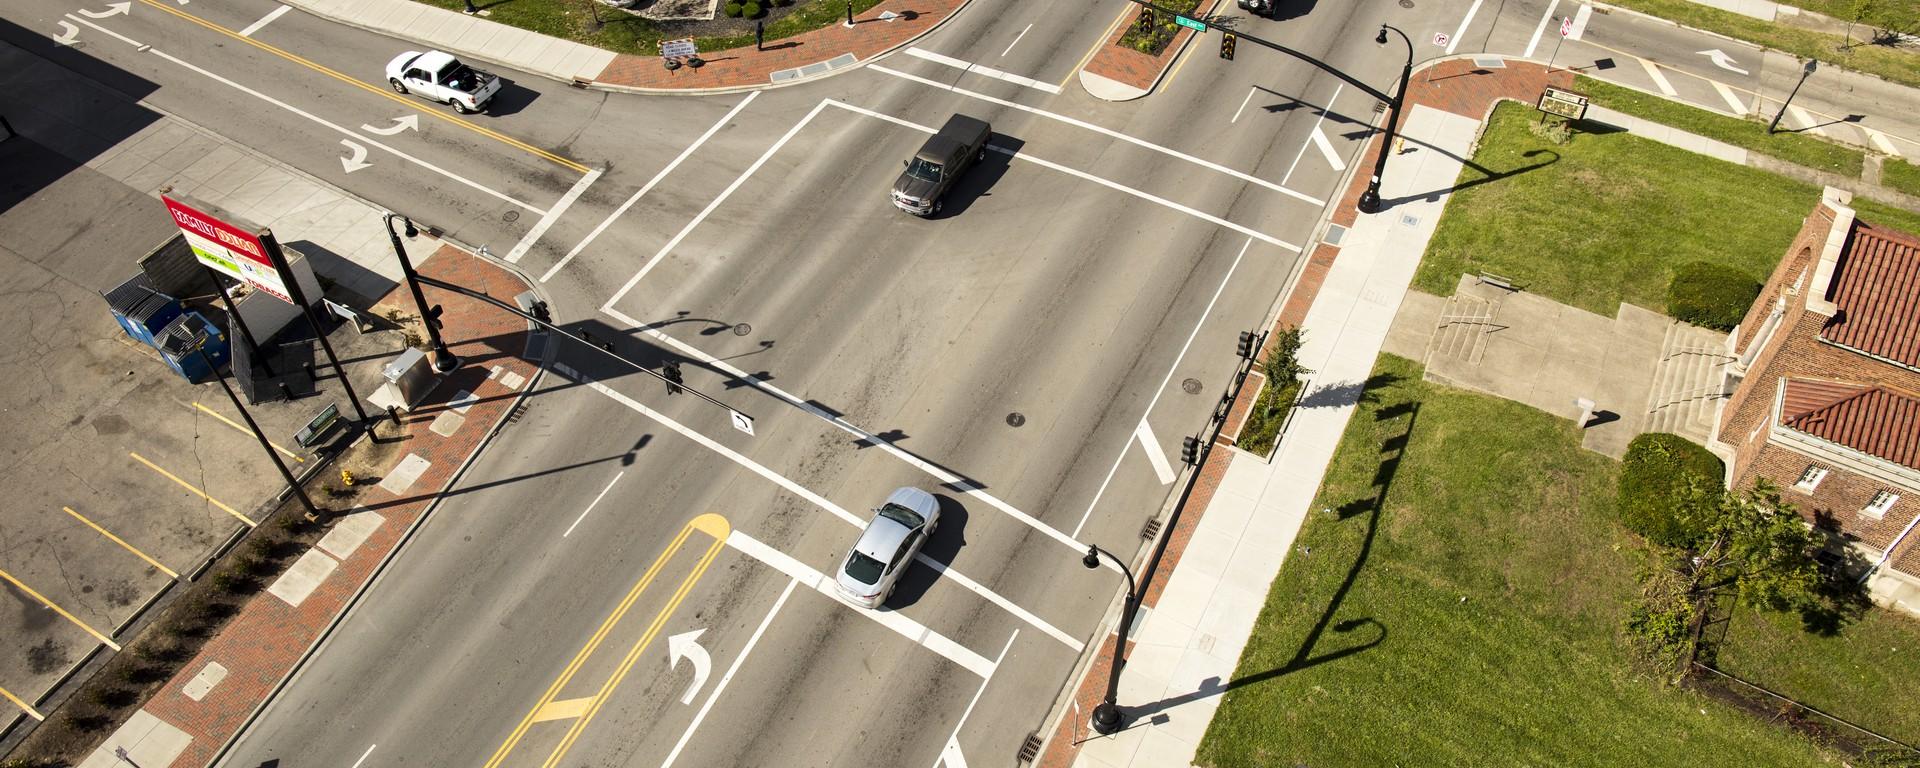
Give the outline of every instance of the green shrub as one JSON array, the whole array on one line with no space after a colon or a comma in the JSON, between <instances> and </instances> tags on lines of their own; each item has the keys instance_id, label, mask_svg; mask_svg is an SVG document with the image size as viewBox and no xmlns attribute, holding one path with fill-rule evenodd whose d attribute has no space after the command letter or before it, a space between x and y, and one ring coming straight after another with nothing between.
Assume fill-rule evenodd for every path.
<instances>
[{"instance_id":1,"label":"green shrub","mask_svg":"<svg viewBox=\"0 0 1920 768\"><path fill-rule=\"evenodd\" d=\"M1629 444L1619 479L1617 502L1622 525L1660 546L1681 547L1689 545L1697 535L1678 518L1679 505L1683 492L1694 483L1720 484L1723 470L1722 461L1702 447L1676 435L1664 433L1647 433L1637 437Z\"/></svg>"},{"instance_id":2,"label":"green shrub","mask_svg":"<svg viewBox=\"0 0 1920 768\"><path fill-rule=\"evenodd\" d=\"M727 2L724 7L724 14L730 17L742 17L744 8L742 3L736 2Z\"/></svg>"},{"instance_id":3,"label":"green shrub","mask_svg":"<svg viewBox=\"0 0 1920 768\"><path fill-rule=\"evenodd\" d=\"M748 2L742 6L741 16L750 19L759 18L763 13L763 8L758 2Z\"/></svg>"},{"instance_id":4,"label":"green shrub","mask_svg":"<svg viewBox=\"0 0 1920 768\"><path fill-rule=\"evenodd\" d=\"M1739 324L1760 292L1761 284L1737 269L1709 262L1697 261L1684 264L1677 268L1668 289L1667 308L1672 317L1691 324L1723 331L1731 330Z\"/></svg>"}]
</instances>

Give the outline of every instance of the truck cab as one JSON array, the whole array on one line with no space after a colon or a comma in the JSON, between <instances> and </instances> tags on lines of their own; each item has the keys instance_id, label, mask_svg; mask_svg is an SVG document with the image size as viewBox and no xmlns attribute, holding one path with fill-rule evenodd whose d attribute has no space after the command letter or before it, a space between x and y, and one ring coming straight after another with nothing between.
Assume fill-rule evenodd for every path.
<instances>
[{"instance_id":1,"label":"truck cab","mask_svg":"<svg viewBox=\"0 0 1920 768\"><path fill-rule=\"evenodd\" d=\"M501 80L495 75L469 66L450 55L441 51L417 52L409 51L399 55L388 64L386 70L390 85L399 94L413 93L429 100L449 104L455 111L466 114L482 111L501 88Z\"/></svg>"},{"instance_id":2,"label":"truck cab","mask_svg":"<svg viewBox=\"0 0 1920 768\"><path fill-rule=\"evenodd\" d=\"M943 198L965 171L985 156L986 143L992 131L986 121L957 113L917 151L893 186L891 198L896 207L919 216L932 216L941 209Z\"/></svg>"}]
</instances>

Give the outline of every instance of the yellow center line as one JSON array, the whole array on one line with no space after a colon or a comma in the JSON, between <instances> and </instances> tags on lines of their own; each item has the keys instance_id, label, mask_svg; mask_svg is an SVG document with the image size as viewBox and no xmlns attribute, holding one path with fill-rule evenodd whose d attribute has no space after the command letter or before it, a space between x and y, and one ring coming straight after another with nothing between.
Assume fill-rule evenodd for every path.
<instances>
[{"instance_id":1,"label":"yellow center line","mask_svg":"<svg viewBox=\"0 0 1920 768\"><path fill-rule=\"evenodd\" d=\"M245 523L250 527L257 527L258 523L231 507L215 499L194 485L190 484L150 461L137 453L129 452L131 457L158 473Z\"/></svg>"},{"instance_id":2,"label":"yellow center line","mask_svg":"<svg viewBox=\"0 0 1920 768\"><path fill-rule=\"evenodd\" d=\"M179 574L85 517L71 508L63 506L65 512L123 548L139 557L171 578L178 579Z\"/></svg>"},{"instance_id":3,"label":"yellow center line","mask_svg":"<svg viewBox=\"0 0 1920 768\"><path fill-rule=\"evenodd\" d=\"M244 36L196 16L163 4L157 0L140 0L145 4L282 58L350 85L383 97L428 115L474 132L584 174L592 170L584 165L459 117L434 110L419 110L420 103L392 92L385 88L374 86L292 53L252 38Z\"/></svg>"},{"instance_id":4,"label":"yellow center line","mask_svg":"<svg viewBox=\"0 0 1920 768\"><path fill-rule=\"evenodd\" d=\"M524 737L532 723L565 718L557 708L571 707L578 699L555 702L556 697L650 585L667 563L682 547L696 529L716 539L694 571L682 582L673 599L655 619L642 643L648 642L712 561L730 531L730 526L721 515L708 513L695 518L684 526L592 635L488 761L484 768L496 768ZM584 715L590 719L607 688L603 688L602 694L591 698ZM638 650L629 654L629 659L637 658ZM624 666L618 676L625 676Z\"/></svg>"},{"instance_id":5,"label":"yellow center line","mask_svg":"<svg viewBox=\"0 0 1920 768\"><path fill-rule=\"evenodd\" d=\"M1129 2L1122 8L1120 13L1110 24L1079 61L1067 74L1059 84L1059 87L1064 89L1069 81L1091 60L1100 48L1113 33L1115 28L1125 20L1127 16L1135 7L1133 3Z\"/></svg>"},{"instance_id":6,"label":"yellow center line","mask_svg":"<svg viewBox=\"0 0 1920 768\"><path fill-rule=\"evenodd\" d=\"M0 569L0 578L10 583L16 588L30 596L80 628L104 644L116 651L121 650L121 646L28 586L5 571Z\"/></svg>"},{"instance_id":7,"label":"yellow center line","mask_svg":"<svg viewBox=\"0 0 1920 768\"><path fill-rule=\"evenodd\" d=\"M38 721L44 721L45 718L43 714L39 712L27 703L4 688L0 688L0 695L10 701L21 709L29 716Z\"/></svg>"},{"instance_id":8,"label":"yellow center line","mask_svg":"<svg viewBox=\"0 0 1920 768\"><path fill-rule=\"evenodd\" d=\"M196 401L192 403L198 410L210 415L243 433L252 436L252 431L221 414ZM304 462L304 458L297 454L268 440L269 445L282 454L299 462Z\"/></svg>"}]
</instances>

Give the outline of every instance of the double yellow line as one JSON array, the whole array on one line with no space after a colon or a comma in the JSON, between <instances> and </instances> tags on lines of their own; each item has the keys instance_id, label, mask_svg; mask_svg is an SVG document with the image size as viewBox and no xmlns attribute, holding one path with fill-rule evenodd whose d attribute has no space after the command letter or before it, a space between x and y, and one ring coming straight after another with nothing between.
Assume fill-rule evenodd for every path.
<instances>
[{"instance_id":1,"label":"double yellow line","mask_svg":"<svg viewBox=\"0 0 1920 768\"><path fill-rule=\"evenodd\" d=\"M723 548L730 531L730 524L718 514L708 513L689 521L608 616L485 765L485 768L497 768L525 736L533 723L573 719L573 724L542 765L551 768L557 765L630 670ZM613 673L592 696L561 700L555 698L599 647L636 601L648 588L669 560L684 548L695 530L713 539L694 567L620 662Z\"/></svg>"},{"instance_id":2,"label":"double yellow line","mask_svg":"<svg viewBox=\"0 0 1920 768\"><path fill-rule=\"evenodd\" d=\"M419 110L419 103L383 88L374 86L297 55L238 33L155 0L140 0L144 4L193 23L237 41L242 42L342 82L388 99L412 109ZM424 114L445 121L545 159L583 174L590 172L588 167L559 155L450 114L434 110L420 110Z\"/></svg>"}]
</instances>

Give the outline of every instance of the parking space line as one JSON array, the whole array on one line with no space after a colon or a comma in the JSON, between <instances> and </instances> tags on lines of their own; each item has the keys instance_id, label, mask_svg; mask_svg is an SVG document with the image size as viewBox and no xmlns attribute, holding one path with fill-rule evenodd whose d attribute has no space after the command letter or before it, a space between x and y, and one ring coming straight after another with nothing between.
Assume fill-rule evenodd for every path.
<instances>
[{"instance_id":1,"label":"parking space line","mask_svg":"<svg viewBox=\"0 0 1920 768\"><path fill-rule=\"evenodd\" d=\"M121 650L121 646L80 619L42 595L4 570L0 570L0 577L18 589L77 626L103 644L116 651Z\"/></svg>"},{"instance_id":2,"label":"parking space line","mask_svg":"<svg viewBox=\"0 0 1920 768\"><path fill-rule=\"evenodd\" d=\"M563 534L563 538L567 538L577 526L606 495L611 489L624 475L624 470L617 474L601 492L590 503Z\"/></svg>"},{"instance_id":3,"label":"parking space line","mask_svg":"<svg viewBox=\"0 0 1920 768\"><path fill-rule=\"evenodd\" d=\"M1338 83L1335 90L1321 109L1313 128L1318 137L1324 141L1325 137L1321 130L1323 123L1344 87L1345 83ZM1297 167L1307 148L1308 143L1303 143L1282 179L1282 185L1286 184ZM1338 168L1344 171L1344 164L1338 164Z\"/></svg>"},{"instance_id":4,"label":"parking space line","mask_svg":"<svg viewBox=\"0 0 1920 768\"><path fill-rule=\"evenodd\" d=\"M1250 85L1246 96L1243 101L1230 120L1230 124L1237 123L1238 119L1251 99L1252 95L1257 92L1258 88Z\"/></svg>"},{"instance_id":5,"label":"parking space line","mask_svg":"<svg viewBox=\"0 0 1920 768\"><path fill-rule=\"evenodd\" d=\"M754 649L779 611L792 594L799 581L792 577L742 649L716 684L686 730L662 763L662 768L670 768L725 689Z\"/></svg>"},{"instance_id":6,"label":"parking space line","mask_svg":"<svg viewBox=\"0 0 1920 768\"><path fill-rule=\"evenodd\" d=\"M981 698L992 679L991 672L983 681L958 720L950 737L942 751L942 755L935 763L933 768L942 768L943 763L947 768L965 768L966 763L960 751L957 740L960 731ZM993 662L993 672L997 672L998 668L1018 636L1019 631L1016 627L1003 649Z\"/></svg>"},{"instance_id":7,"label":"parking space line","mask_svg":"<svg viewBox=\"0 0 1920 768\"><path fill-rule=\"evenodd\" d=\"M852 526L864 529L867 522L819 494L710 438L647 407L598 381L569 374L589 387L774 483L782 488L827 511ZM1077 651L1085 648L1083 643L990 589L921 553L915 560L934 569L940 575L951 577L954 582L982 597ZM1064 539L1075 552L1084 552L1086 547L1008 505L1002 508L1043 531ZM914 458L913 463L931 473L934 468ZM998 504L997 499L980 494L976 497ZM876 445L889 445L877 437L872 437ZM953 478L949 483L960 480L949 473L941 473ZM782 392L777 392L783 399L792 397Z\"/></svg>"},{"instance_id":8,"label":"parking space line","mask_svg":"<svg viewBox=\"0 0 1920 768\"><path fill-rule=\"evenodd\" d=\"M1034 25L1030 23L1018 34L1001 55L1003 57L1008 54L1011 50L1024 36ZM1056 89L1056 93L1059 91Z\"/></svg>"},{"instance_id":9,"label":"parking space line","mask_svg":"<svg viewBox=\"0 0 1920 768\"><path fill-rule=\"evenodd\" d=\"M1316 125L1311 132L1312 142L1319 148L1331 167L1336 171L1344 171L1346 167L1345 162L1337 153L1320 126Z\"/></svg>"},{"instance_id":10,"label":"parking space line","mask_svg":"<svg viewBox=\"0 0 1920 768\"><path fill-rule=\"evenodd\" d=\"M1176 479L1176 475L1172 469L1164 453L1159 446L1147 420L1143 417L1138 423L1134 433L1162 485L1170 484Z\"/></svg>"},{"instance_id":11,"label":"parking space line","mask_svg":"<svg viewBox=\"0 0 1920 768\"><path fill-rule=\"evenodd\" d=\"M1677 91L1667 79L1657 64L1647 59L1636 57L1636 59L1651 78L1655 84L1664 95L1670 97L1677 96Z\"/></svg>"},{"instance_id":12,"label":"parking space line","mask_svg":"<svg viewBox=\"0 0 1920 768\"><path fill-rule=\"evenodd\" d=\"M199 410L215 418L232 427L238 431L250 437L254 435L249 429L225 416L196 401L191 404ZM305 459L300 455L277 444L269 441L274 449L285 456L303 464Z\"/></svg>"},{"instance_id":13,"label":"parking space line","mask_svg":"<svg viewBox=\"0 0 1920 768\"><path fill-rule=\"evenodd\" d=\"M1810 111L1795 105L1790 105L1786 108L1799 124L1802 132L1823 136L1827 134L1821 127L1819 122Z\"/></svg>"},{"instance_id":14,"label":"parking space line","mask_svg":"<svg viewBox=\"0 0 1920 768\"><path fill-rule=\"evenodd\" d=\"M1166 390L1200 330L1211 316L1214 307L1229 283L1251 244L1250 238L1242 247L1219 284L1169 369L1141 416L1143 424L1150 415L1161 396ZM1074 537L1078 537L1109 486L1133 441L1131 434L1117 455L1107 474L1073 532Z\"/></svg>"},{"instance_id":15,"label":"parking space line","mask_svg":"<svg viewBox=\"0 0 1920 768\"><path fill-rule=\"evenodd\" d=\"M505 258L510 263L518 263L547 230L604 172L605 168L596 168L586 173L551 207L521 239Z\"/></svg>"},{"instance_id":16,"label":"parking space line","mask_svg":"<svg viewBox=\"0 0 1920 768\"><path fill-rule=\"evenodd\" d=\"M1901 158L1903 155L1893 143L1889 141L1887 135L1881 132L1870 129L1863 129L1873 144L1882 151L1896 158Z\"/></svg>"},{"instance_id":17,"label":"parking space line","mask_svg":"<svg viewBox=\"0 0 1920 768\"><path fill-rule=\"evenodd\" d=\"M1551 0L1546 10L1535 29L1521 58L1532 58L1546 27L1552 19L1560 0Z\"/></svg>"},{"instance_id":18,"label":"parking space line","mask_svg":"<svg viewBox=\"0 0 1920 768\"><path fill-rule=\"evenodd\" d=\"M239 31L238 35L242 37L249 37L288 11L292 6L280 5L252 24Z\"/></svg>"},{"instance_id":19,"label":"parking space line","mask_svg":"<svg viewBox=\"0 0 1920 768\"><path fill-rule=\"evenodd\" d=\"M4 697L22 710L30 717L36 721L45 721L45 716L26 702L4 688L0 688L0 697Z\"/></svg>"},{"instance_id":20,"label":"parking space line","mask_svg":"<svg viewBox=\"0 0 1920 768\"><path fill-rule=\"evenodd\" d=\"M62 509L68 514L141 559L160 571L177 580L179 574L82 515L69 507L63 506Z\"/></svg>"},{"instance_id":21,"label":"parking space line","mask_svg":"<svg viewBox=\"0 0 1920 768\"><path fill-rule=\"evenodd\" d=\"M1018 75L915 47L909 47L904 51L908 55L961 70L966 73L976 74L1057 95L1062 91L1062 87L1047 83L1041 82L1029 77Z\"/></svg>"},{"instance_id":22,"label":"parking space line","mask_svg":"<svg viewBox=\"0 0 1920 768\"><path fill-rule=\"evenodd\" d=\"M1709 79L1707 80L1728 105L1733 113L1744 116L1748 111L1746 106L1727 85L1716 80Z\"/></svg>"},{"instance_id":23,"label":"parking space line","mask_svg":"<svg viewBox=\"0 0 1920 768\"><path fill-rule=\"evenodd\" d=\"M1318 206L1325 206L1325 201L1225 166L1079 119L972 91L896 70L877 64L870 64L868 69L1002 106L1041 116L1098 133L1198 165L1275 191Z\"/></svg>"},{"instance_id":24,"label":"parking space line","mask_svg":"<svg viewBox=\"0 0 1920 768\"><path fill-rule=\"evenodd\" d=\"M197 487L185 481L150 461L137 453L129 452L130 456L144 465L245 523L251 528L259 524L231 507L215 499Z\"/></svg>"},{"instance_id":25,"label":"parking space line","mask_svg":"<svg viewBox=\"0 0 1920 768\"><path fill-rule=\"evenodd\" d=\"M896 611L881 609L877 610L860 608L844 601L837 593L837 588L825 574L770 546L735 529L727 538L727 545L746 555L780 571L890 630L940 655L983 678L990 678L994 666L992 662L955 641Z\"/></svg>"},{"instance_id":26,"label":"parking space line","mask_svg":"<svg viewBox=\"0 0 1920 768\"><path fill-rule=\"evenodd\" d=\"M741 110L754 100L760 91L751 92L661 170L578 243L561 259L540 277L540 282L546 282L571 261L592 242L678 166L682 162L736 116Z\"/></svg>"}]
</instances>

